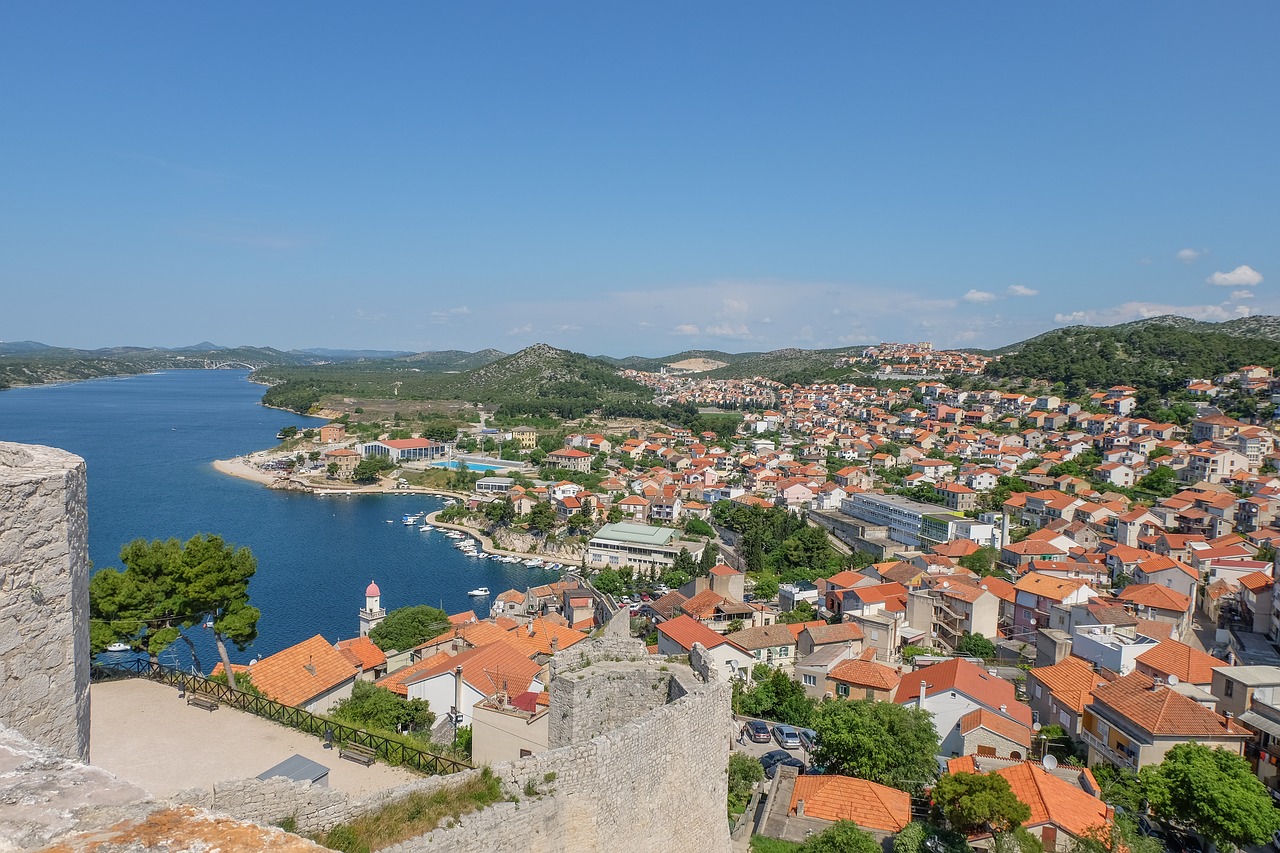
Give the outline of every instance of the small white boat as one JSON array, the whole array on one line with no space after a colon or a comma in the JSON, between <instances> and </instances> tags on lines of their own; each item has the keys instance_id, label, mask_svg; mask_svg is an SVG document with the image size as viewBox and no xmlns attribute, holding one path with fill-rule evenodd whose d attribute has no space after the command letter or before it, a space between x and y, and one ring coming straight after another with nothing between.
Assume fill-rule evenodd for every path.
<instances>
[{"instance_id":1,"label":"small white boat","mask_svg":"<svg viewBox=\"0 0 1280 853\"><path fill-rule=\"evenodd\" d=\"M387 519L385 523L389 524L393 524L395 520L391 519Z\"/></svg>"},{"instance_id":2,"label":"small white boat","mask_svg":"<svg viewBox=\"0 0 1280 853\"><path fill-rule=\"evenodd\" d=\"M114 653L126 652L130 651L130 645L122 642L118 642L110 644L106 647L106 651Z\"/></svg>"},{"instance_id":3,"label":"small white boat","mask_svg":"<svg viewBox=\"0 0 1280 853\"><path fill-rule=\"evenodd\" d=\"M431 531L435 529L432 525L428 524L424 524L419 527L419 531L427 532Z\"/></svg>"},{"instance_id":4,"label":"small white boat","mask_svg":"<svg viewBox=\"0 0 1280 853\"><path fill-rule=\"evenodd\" d=\"M479 587L468 592L468 596L474 596L481 597L489 595L489 588L485 587Z\"/></svg>"},{"instance_id":5,"label":"small white boat","mask_svg":"<svg viewBox=\"0 0 1280 853\"><path fill-rule=\"evenodd\" d=\"M542 559L536 558L532 558L523 562L525 565L531 567L538 567L544 564Z\"/></svg>"}]
</instances>

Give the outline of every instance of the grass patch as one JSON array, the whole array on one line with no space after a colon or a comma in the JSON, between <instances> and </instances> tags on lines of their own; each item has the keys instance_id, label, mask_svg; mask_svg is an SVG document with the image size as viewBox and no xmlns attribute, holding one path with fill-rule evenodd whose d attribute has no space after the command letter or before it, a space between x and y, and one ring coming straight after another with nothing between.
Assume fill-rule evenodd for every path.
<instances>
[{"instance_id":1,"label":"grass patch","mask_svg":"<svg viewBox=\"0 0 1280 853\"><path fill-rule=\"evenodd\" d=\"M760 836L752 836L750 840L750 853L792 853L803 849L803 844Z\"/></svg>"},{"instance_id":2,"label":"grass patch","mask_svg":"<svg viewBox=\"0 0 1280 853\"><path fill-rule=\"evenodd\" d=\"M503 799L500 781L485 767L478 775L460 784L443 788L431 793L414 793L401 800L388 804L378 811L361 817L351 823L335 826L319 840L324 846L347 853L369 853L423 834L463 816L480 810Z\"/></svg>"}]
</instances>

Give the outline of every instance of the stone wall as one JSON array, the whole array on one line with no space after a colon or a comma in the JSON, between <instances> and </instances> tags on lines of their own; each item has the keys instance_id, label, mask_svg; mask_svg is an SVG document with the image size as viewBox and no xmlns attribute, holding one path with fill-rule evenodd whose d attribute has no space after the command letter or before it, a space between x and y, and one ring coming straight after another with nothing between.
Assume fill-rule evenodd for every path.
<instances>
[{"instance_id":1,"label":"stone wall","mask_svg":"<svg viewBox=\"0 0 1280 853\"><path fill-rule=\"evenodd\" d=\"M510 847L536 853L590 853L613 850L659 853L728 853L731 848L726 814L728 749L733 730L729 685L695 646L692 666L652 659L637 641L607 636L577 645L552 659L552 727L560 720L549 752L492 767L509 799L436 831L389 848L396 853L461 853ZM412 793L456 784L477 771L416 781L359 801L341 792L283 780L246 780L218 785L214 791L187 791L174 799L265 824L293 816L300 832L319 832Z\"/></svg>"},{"instance_id":2,"label":"stone wall","mask_svg":"<svg viewBox=\"0 0 1280 853\"><path fill-rule=\"evenodd\" d=\"M84 460L68 452L48 447L0 442L0 627L0 722L67 757L87 762L89 751L89 653L86 470Z\"/></svg>"}]
</instances>

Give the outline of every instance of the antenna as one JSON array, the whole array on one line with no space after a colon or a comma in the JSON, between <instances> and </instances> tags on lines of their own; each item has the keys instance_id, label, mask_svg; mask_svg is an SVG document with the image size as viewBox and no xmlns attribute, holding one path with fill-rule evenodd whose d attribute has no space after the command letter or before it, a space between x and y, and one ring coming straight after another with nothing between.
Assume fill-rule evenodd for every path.
<instances>
[{"instance_id":1,"label":"antenna","mask_svg":"<svg viewBox=\"0 0 1280 853\"><path fill-rule=\"evenodd\" d=\"M1045 770L1051 772L1058 768L1058 760L1052 754L1048 754L1043 757L1042 764Z\"/></svg>"},{"instance_id":2,"label":"antenna","mask_svg":"<svg viewBox=\"0 0 1280 853\"><path fill-rule=\"evenodd\" d=\"M1170 674L1167 678L1167 682L1168 686L1172 687L1176 686L1179 682L1179 678L1174 674Z\"/></svg>"}]
</instances>

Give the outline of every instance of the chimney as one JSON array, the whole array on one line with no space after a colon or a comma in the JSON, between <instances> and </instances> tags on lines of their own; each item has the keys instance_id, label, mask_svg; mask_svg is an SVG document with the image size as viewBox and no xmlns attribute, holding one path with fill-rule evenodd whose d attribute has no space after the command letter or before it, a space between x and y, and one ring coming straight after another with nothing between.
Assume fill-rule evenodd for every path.
<instances>
[{"instance_id":1,"label":"chimney","mask_svg":"<svg viewBox=\"0 0 1280 853\"><path fill-rule=\"evenodd\" d=\"M459 664L455 669L455 701L454 706L456 710L455 712L457 716L454 722L455 728L462 716L463 680L462 676L463 672L463 667Z\"/></svg>"},{"instance_id":2,"label":"chimney","mask_svg":"<svg viewBox=\"0 0 1280 853\"><path fill-rule=\"evenodd\" d=\"M1226 711L1223 716L1224 716L1224 728L1230 730L1232 723L1233 716L1234 716L1232 712Z\"/></svg>"},{"instance_id":3,"label":"chimney","mask_svg":"<svg viewBox=\"0 0 1280 853\"><path fill-rule=\"evenodd\" d=\"M559 644L558 637L553 636L550 641L550 650L553 655L559 650Z\"/></svg>"},{"instance_id":4,"label":"chimney","mask_svg":"<svg viewBox=\"0 0 1280 853\"><path fill-rule=\"evenodd\" d=\"M1007 713L1007 705L1003 704L1002 703L999 707L1000 712L1003 713Z\"/></svg>"},{"instance_id":5,"label":"chimney","mask_svg":"<svg viewBox=\"0 0 1280 853\"><path fill-rule=\"evenodd\" d=\"M796 815L801 817L805 816L805 801L801 799L797 801L796 811Z\"/></svg>"},{"instance_id":6,"label":"chimney","mask_svg":"<svg viewBox=\"0 0 1280 853\"><path fill-rule=\"evenodd\" d=\"M923 704L926 697L927 689L927 682L921 679L917 705L918 708L923 708Z\"/></svg>"}]
</instances>

